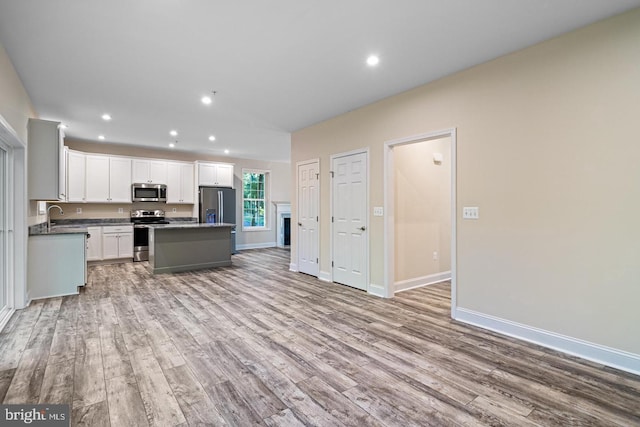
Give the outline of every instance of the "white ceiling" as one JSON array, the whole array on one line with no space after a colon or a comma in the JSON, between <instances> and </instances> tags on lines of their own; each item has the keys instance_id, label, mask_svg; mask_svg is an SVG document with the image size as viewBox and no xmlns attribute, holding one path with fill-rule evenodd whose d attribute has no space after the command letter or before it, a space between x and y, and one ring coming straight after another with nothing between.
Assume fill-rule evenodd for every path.
<instances>
[{"instance_id":1,"label":"white ceiling","mask_svg":"<svg viewBox=\"0 0 640 427\"><path fill-rule=\"evenodd\" d=\"M0 42L5 47L40 117L68 124L67 136L96 141L99 134L107 136L105 142L164 148L173 140L168 131L178 129L178 149L220 155L228 148L232 157L288 161L290 150L290 132L612 15L640 6L640 0L249 0L237 1L209 0L0 0ZM380 64L375 68L366 67L365 58L372 53L380 55ZM213 104L205 107L199 99L213 90L218 91ZM107 111L114 119L106 123L99 117ZM212 143L206 138L212 133L218 139Z\"/></svg>"}]
</instances>

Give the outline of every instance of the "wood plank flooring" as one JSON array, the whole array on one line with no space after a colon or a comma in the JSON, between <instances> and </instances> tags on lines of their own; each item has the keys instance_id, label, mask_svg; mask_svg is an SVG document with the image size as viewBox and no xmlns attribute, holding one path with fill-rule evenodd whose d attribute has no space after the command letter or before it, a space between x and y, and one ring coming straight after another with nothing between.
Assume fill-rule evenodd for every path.
<instances>
[{"instance_id":1,"label":"wood plank flooring","mask_svg":"<svg viewBox=\"0 0 640 427\"><path fill-rule=\"evenodd\" d=\"M365 426L488 425L495 426L640 425L640 381L638 377L449 320L450 290L447 283L401 293L391 301L373 297L363 292L288 271L289 252L275 249L245 251L234 257L232 267L169 275L149 275L143 263L94 266L89 268L89 282L80 295L37 301L15 314L0 336L0 401L7 403L69 403L72 407L73 425L106 426Z\"/></svg>"}]
</instances>

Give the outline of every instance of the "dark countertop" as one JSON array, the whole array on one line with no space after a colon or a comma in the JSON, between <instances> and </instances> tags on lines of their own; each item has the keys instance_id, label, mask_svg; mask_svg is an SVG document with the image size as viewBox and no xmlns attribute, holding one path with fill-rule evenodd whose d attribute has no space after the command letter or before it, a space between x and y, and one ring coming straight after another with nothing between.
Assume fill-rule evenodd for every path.
<instances>
[{"instance_id":1,"label":"dark countertop","mask_svg":"<svg viewBox=\"0 0 640 427\"><path fill-rule=\"evenodd\" d=\"M43 223L29 227L29 236L44 235L73 234L88 233L87 227L100 227L133 225L129 218L114 218L110 219L74 219L54 220L49 231L45 222ZM172 223L167 225L175 225L179 227L186 225L198 225L195 218L180 217L178 218L165 218Z\"/></svg>"},{"instance_id":2,"label":"dark countertop","mask_svg":"<svg viewBox=\"0 0 640 427\"><path fill-rule=\"evenodd\" d=\"M29 229L29 235L32 236L57 235L64 234L88 234L87 227L77 226L53 227L49 230L47 230L46 226L35 229Z\"/></svg>"},{"instance_id":3,"label":"dark countertop","mask_svg":"<svg viewBox=\"0 0 640 427\"><path fill-rule=\"evenodd\" d=\"M158 229L170 229L203 228L231 228L236 227L236 224L222 223L174 223L170 224L149 224L149 228Z\"/></svg>"}]
</instances>

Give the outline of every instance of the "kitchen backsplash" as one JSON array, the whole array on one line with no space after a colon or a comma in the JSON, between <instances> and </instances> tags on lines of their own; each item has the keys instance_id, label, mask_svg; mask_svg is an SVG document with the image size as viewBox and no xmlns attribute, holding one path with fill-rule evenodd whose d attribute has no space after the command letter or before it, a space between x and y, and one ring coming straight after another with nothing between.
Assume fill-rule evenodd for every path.
<instances>
[{"instance_id":1,"label":"kitchen backsplash","mask_svg":"<svg viewBox=\"0 0 640 427\"><path fill-rule=\"evenodd\" d=\"M82 219L104 219L108 218L119 219L130 219L130 210L139 209L152 210L159 209L164 210L166 218L194 217L193 205L186 205L158 203L109 204L101 203L97 204L89 203L57 203L63 208L64 213L62 216L56 208L51 211L51 218L55 220ZM77 212L79 208L82 212Z\"/></svg>"}]
</instances>

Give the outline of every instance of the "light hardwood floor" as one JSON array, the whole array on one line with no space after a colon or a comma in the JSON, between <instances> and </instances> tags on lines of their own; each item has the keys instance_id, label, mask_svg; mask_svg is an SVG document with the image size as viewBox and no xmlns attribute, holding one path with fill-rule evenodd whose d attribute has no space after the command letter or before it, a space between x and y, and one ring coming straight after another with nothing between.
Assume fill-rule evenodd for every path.
<instances>
[{"instance_id":1,"label":"light hardwood floor","mask_svg":"<svg viewBox=\"0 0 640 427\"><path fill-rule=\"evenodd\" d=\"M246 251L233 257L233 267L170 275L150 275L141 263L90 267L89 283L79 296L42 300L15 314L0 336L0 401L7 403L71 403L74 425L106 426L249 425L383 426L446 425L564 426L569 425L640 425L640 378L449 320L449 284L443 284L402 293L392 300L380 299L347 287L321 282L312 277L288 271L289 253L279 249Z\"/></svg>"}]
</instances>

